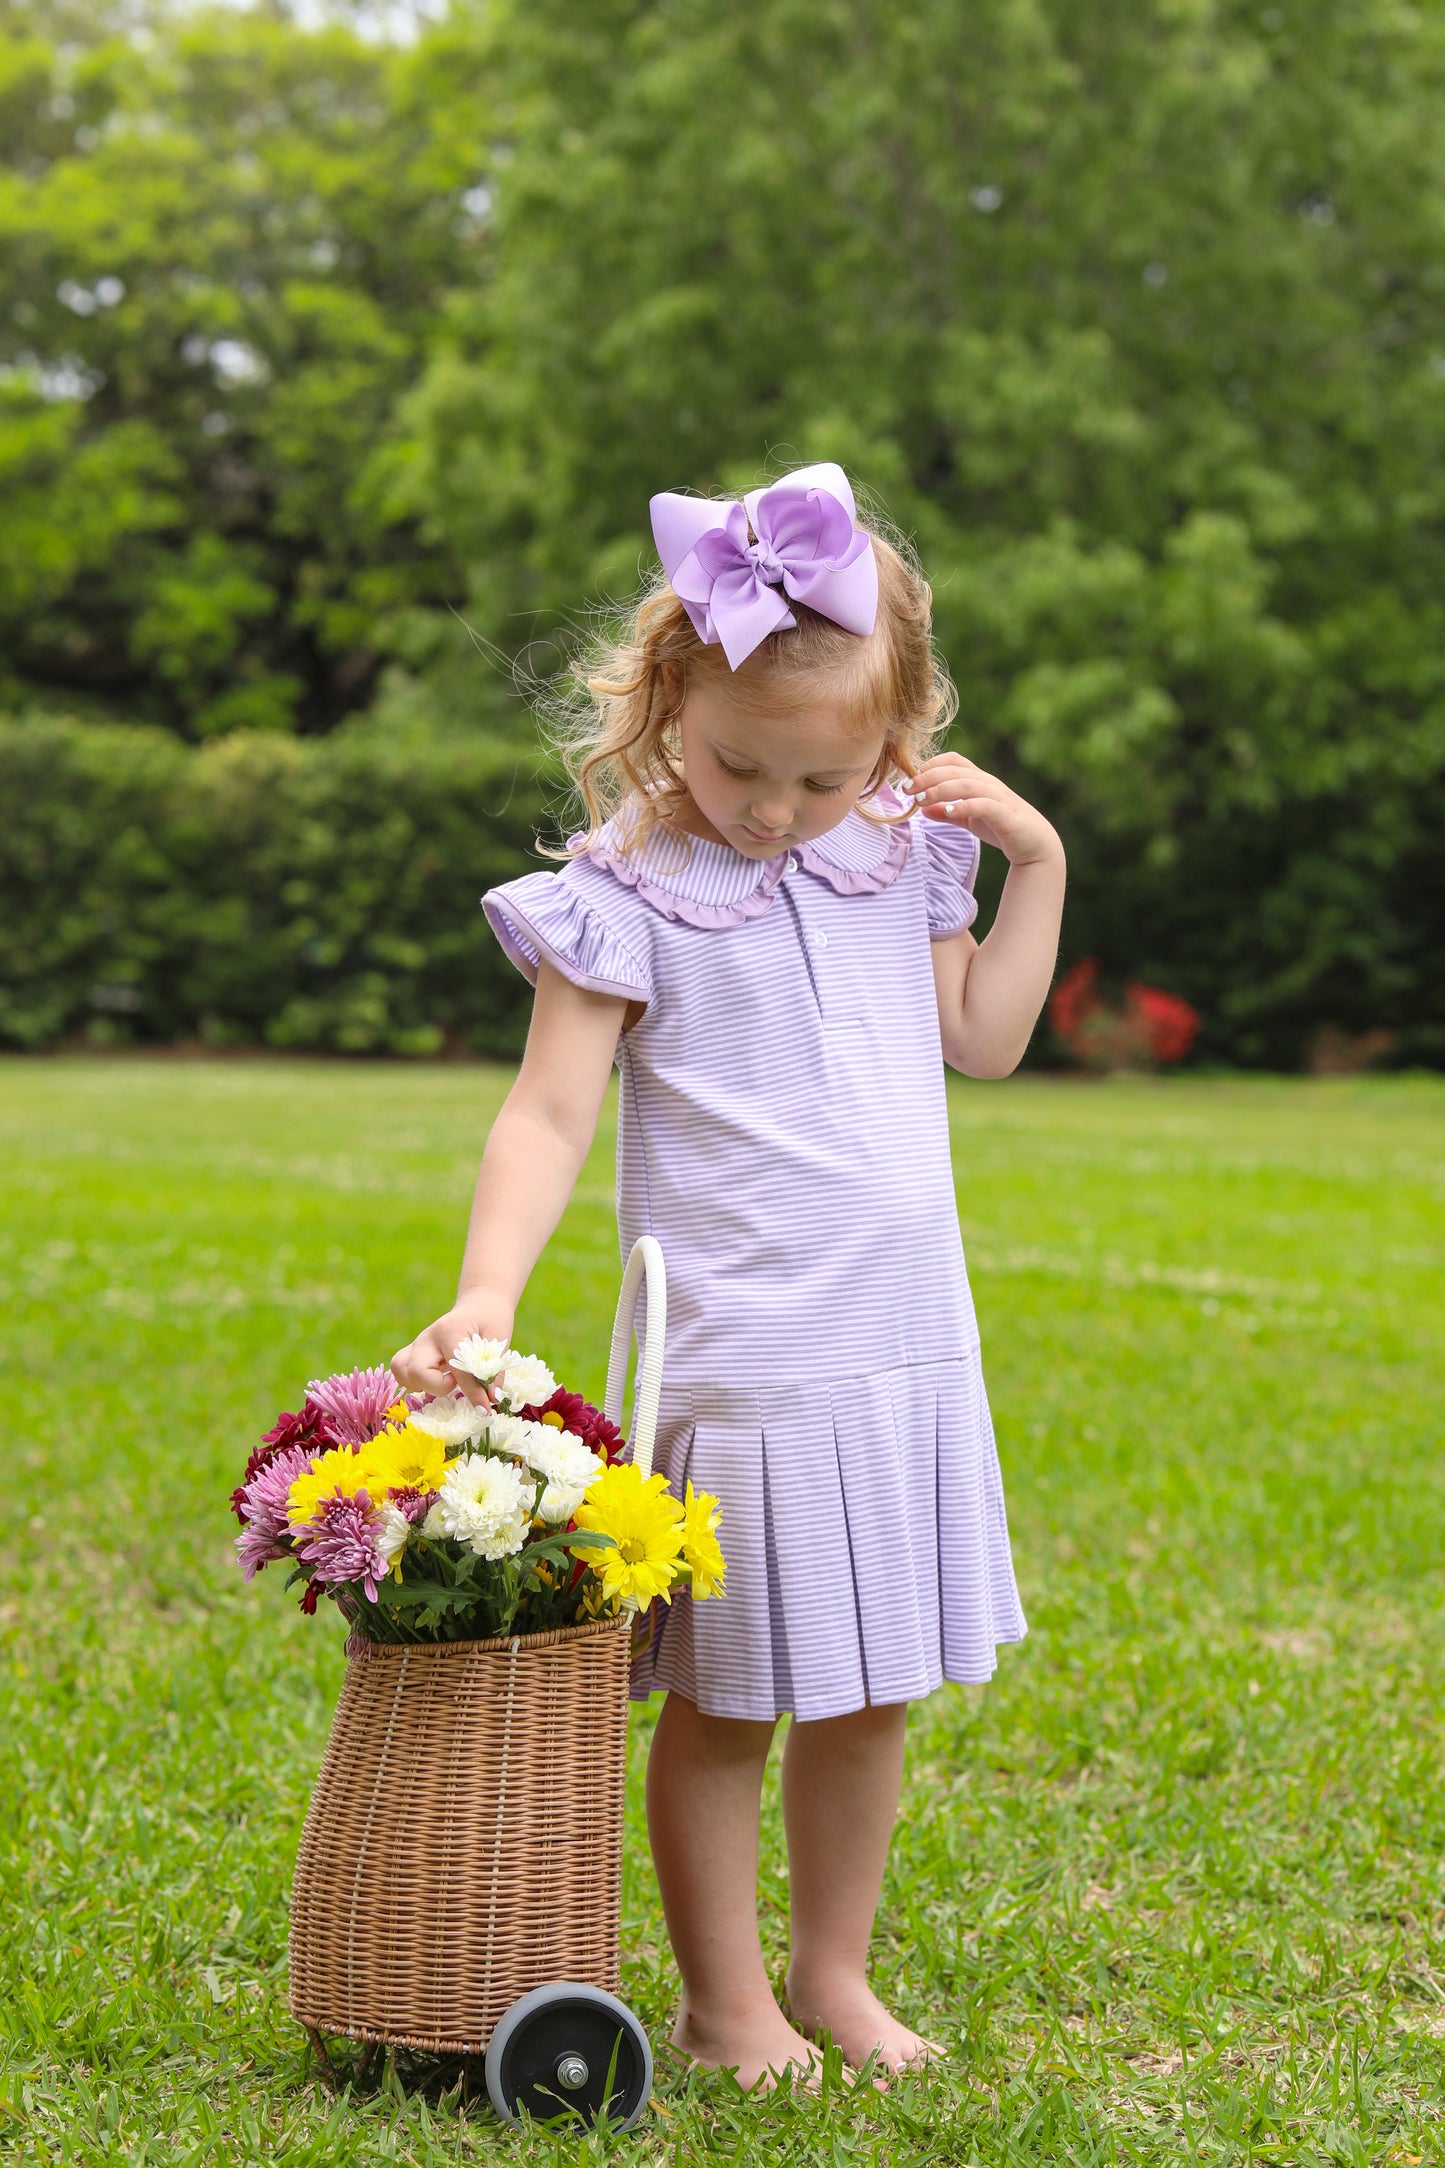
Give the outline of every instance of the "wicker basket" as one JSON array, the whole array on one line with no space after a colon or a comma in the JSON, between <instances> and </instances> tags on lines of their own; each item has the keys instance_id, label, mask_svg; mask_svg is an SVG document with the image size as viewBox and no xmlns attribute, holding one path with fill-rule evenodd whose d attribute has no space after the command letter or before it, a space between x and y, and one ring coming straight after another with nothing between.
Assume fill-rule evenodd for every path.
<instances>
[{"instance_id":1,"label":"wicker basket","mask_svg":"<svg viewBox=\"0 0 1445 2168\"><path fill-rule=\"evenodd\" d=\"M580 1980L615 1993L627 1712L628 1621L620 1620L505 1640L370 1649L352 1657L301 1840L293 1887L290 1941L290 2011L307 2029L440 2051L481 2052L496 2022L520 1994L554 1979Z\"/></svg>"},{"instance_id":2,"label":"wicker basket","mask_svg":"<svg viewBox=\"0 0 1445 2168\"><path fill-rule=\"evenodd\" d=\"M503 2013L526 1992L561 1979L615 1992L618 1982L618 1926L631 1620L624 1617L535 1635L442 1644L366 1647L352 1655L300 1844L292 1892L289 2008L307 2030L444 2052L480 2052ZM614 1332L605 1408L619 1422L638 1285L646 1271L648 1332L636 1389L632 1458L650 1471L660 1383L666 1304L661 1252L644 1237L628 1261Z\"/></svg>"}]
</instances>

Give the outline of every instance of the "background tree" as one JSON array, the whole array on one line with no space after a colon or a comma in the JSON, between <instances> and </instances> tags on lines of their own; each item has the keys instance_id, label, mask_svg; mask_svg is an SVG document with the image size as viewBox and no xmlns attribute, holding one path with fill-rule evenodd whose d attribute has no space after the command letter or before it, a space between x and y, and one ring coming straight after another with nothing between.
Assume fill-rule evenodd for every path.
<instances>
[{"instance_id":1,"label":"background tree","mask_svg":"<svg viewBox=\"0 0 1445 2168\"><path fill-rule=\"evenodd\" d=\"M165 13L159 0L20 0L7 17L0 94L9 163L0 186L0 628L14 701L101 696L110 710L204 737L251 724L321 731L368 702L382 737L485 723L527 745L525 711L469 644L462 620L507 656L570 631L588 604L629 591L649 553L645 501L657 487L752 483L767 466L836 456L919 543L962 703L955 740L1045 803L1071 848L1067 951L1178 991L1206 1013L1205 1054L1292 1064L1321 1027L1391 1032L1397 1059L1445 1060L1437 836L1445 793L1445 15L1387 0L1312 0L1308 9L1217 0L778 1L764 11L668 0L459 0L406 44L295 26L281 5L256 14Z\"/></svg>"},{"instance_id":2,"label":"background tree","mask_svg":"<svg viewBox=\"0 0 1445 2168\"><path fill-rule=\"evenodd\" d=\"M1314 0L1309 9L1108 0L926 0L902 13L882 0L785 0L764 11L616 0L534 0L486 12L499 84L494 226L486 287L458 304L417 398L419 500L472 571L471 611L503 643L636 575L652 489L753 481L761 461L839 456L918 538L962 700L958 741L1041 796L1067 833L1076 874L1069 943L1184 991L1211 1016L1211 1046L1242 1058L1292 1060L1317 1020L1394 1028L1404 1051L1445 1054L1445 1017L1432 960L1442 930L1435 860L1445 725L1445 130L1445 16L1380 0Z\"/></svg>"},{"instance_id":3,"label":"background tree","mask_svg":"<svg viewBox=\"0 0 1445 2168\"><path fill-rule=\"evenodd\" d=\"M447 558L397 505L396 396L415 378L447 290L473 275L482 231L468 204L487 105L467 37L440 30L409 50L366 41L345 25L303 32L283 17L220 10L196 16L38 5L13 11L0 47L0 465L0 646L11 688L89 697L199 737L239 727L324 729L366 697L404 609L452 590Z\"/></svg>"}]
</instances>

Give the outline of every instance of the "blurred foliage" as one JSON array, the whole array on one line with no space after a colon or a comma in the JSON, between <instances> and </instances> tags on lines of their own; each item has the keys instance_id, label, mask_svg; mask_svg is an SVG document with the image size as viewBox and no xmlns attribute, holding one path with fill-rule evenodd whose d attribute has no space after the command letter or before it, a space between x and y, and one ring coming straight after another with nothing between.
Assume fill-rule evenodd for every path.
<instances>
[{"instance_id":1,"label":"blurred foliage","mask_svg":"<svg viewBox=\"0 0 1445 2168\"><path fill-rule=\"evenodd\" d=\"M425 759L343 731L315 741L244 732L193 750L162 730L35 721L0 726L0 799L26 812L0 829L0 912L7 934L0 974L0 1044L33 1050L60 1042L254 1044L360 1053L521 1052L531 994L488 930L477 901L485 888L530 869L529 842L541 810L539 784L518 770L516 751L481 740Z\"/></svg>"},{"instance_id":2,"label":"blurred foliage","mask_svg":"<svg viewBox=\"0 0 1445 2168\"><path fill-rule=\"evenodd\" d=\"M20 0L6 21L0 473L12 513L0 544L0 626L16 691L93 692L198 737L242 724L322 729L378 690L382 716L502 720L505 677L477 659L448 603L503 654L541 657L597 599L626 594L648 554L646 499L657 487L741 485L794 460L838 457L919 544L962 703L955 741L1044 804L1069 844L1073 881L1065 947L1176 990L1205 1012L1209 1055L1292 1063L1318 1029L1391 1031L1397 1059L1445 1060L1436 834L1445 800L1445 14L1388 0L1261 6L1230 0L777 1L765 11L621 0L463 0L405 44L289 25L283 10L147 16L148 38L120 37L100 1Z\"/></svg>"},{"instance_id":3,"label":"blurred foliage","mask_svg":"<svg viewBox=\"0 0 1445 2168\"><path fill-rule=\"evenodd\" d=\"M365 698L410 606L444 599L456 582L397 495L409 451L396 419L397 395L416 377L450 289L471 276L477 227L466 207L488 109L468 39L439 32L407 51L368 43L344 25L303 34L276 14L184 13L11 0L0 45L0 472L7 516L0 530L0 680L91 696L199 738L240 727L323 730Z\"/></svg>"}]
</instances>

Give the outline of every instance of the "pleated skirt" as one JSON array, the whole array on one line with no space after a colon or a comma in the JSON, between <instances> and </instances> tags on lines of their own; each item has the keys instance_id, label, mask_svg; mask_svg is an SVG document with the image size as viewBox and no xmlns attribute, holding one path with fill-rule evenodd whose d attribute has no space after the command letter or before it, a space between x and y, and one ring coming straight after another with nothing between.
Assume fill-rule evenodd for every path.
<instances>
[{"instance_id":1,"label":"pleated skirt","mask_svg":"<svg viewBox=\"0 0 1445 2168\"><path fill-rule=\"evenodd\" d=\"M788 1712L802 1722L922 1697L946 1681L980 1684L994 1674L998 1645L1022 1640L1026 1626L1015 1583L997 1451L977 1350L959 1358L822 1381L753 1389L728 1385L664 1385L654 1460L680 1498L687 1480L718 1497L722 1510L718 1533L727 1563L726 1594L696 1602L685 1592L653 1607L650 1636L633 1661L632 1698L674 1689L709 1714L766 1722Z\"/></svg>"}]
</instances>

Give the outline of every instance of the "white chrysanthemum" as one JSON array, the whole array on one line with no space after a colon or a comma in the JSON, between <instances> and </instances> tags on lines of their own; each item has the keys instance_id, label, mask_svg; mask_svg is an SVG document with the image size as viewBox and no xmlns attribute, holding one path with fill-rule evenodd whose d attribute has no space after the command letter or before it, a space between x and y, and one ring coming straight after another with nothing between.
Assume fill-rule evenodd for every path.
<instances>
[{"instance_id":1,"label":"white chrysanthemum","mask_svg":"<svg viewBox=\"0 0 1445 2168\"><path fill-rule=\"evenodd\" d=\"M591 1451L581 1439L549 1422L494 1415L488 1427L487 1442L492 1448L515 1456L547 1484L537 1509L548 1522L566 1522L580 1504L587 1487L606 1465L602 1458Z\"/></svg>"},{"instance_id":2,"label":"white chrysanthemum","mask_svg":"<svg viewBox=\"0 0 1445 2168\"><path fill-rule=\"evenodd\" d=\"M489 1385L496 1375L508 1365L522 1359L502 1341L484 1338L474 1333L464 1338L452 1352L448 1362L451 1368L464 1371L485 1385Z\"/></svg>"},{"instance_id":3,"label":"white chrysanthemum","mask_svg":"<svg viewBox=\"0 0 1445 2168\"><path fill-rule=\"evenodd\" d=\"M389 1566L404 1548L413 1531L413 1525L405 1513L388 1500L378 1508L381 1526L375 1537L376 1547Z\"/></svg>"},{"instance_id":4,"label":"white chrysanthemum","mask_svg":"<svg viewBox=\"0 0 1445 2168\"><path fill-rule=\"evenodd\" d=\"M579 1507L588 1487L606 1464L578 1438L539 1423L528 1430L546 1431L550 1446L536 1444L529 1455L529 1463L535 1473L548 1479L537 1508L540 1515L550 1523L566 1523Z\"/></svg>"},{"instance_id":5,"label":"white chrysanthemum","mask_svg":"<svg viewBox=\"0 0 1445 2168\"><path fill-rule=\"evenodd\" d=\"M529 1426L528 1463L537 1473L559 1481L587 1486L603 1469L605 1462L573 1434L540 1423Z\"/></svg>"},{"instance_id":6,"label":"white chrysanthemum","mask_svg":"<svg viewBox=\"0 0 1445 2168\"><path fill-rule=\"evenodd\" d=\"M586 1486L564 1486L554 1481L547 1484L538 1502L537 1511L540 1517L550 1525L564 1526L571 1520L582 1503L586 1492Z\"/></svg>"},{"instance_id":7,"label":"white chrysanthemum","mask_svg":"<svg viewBox=\"0 0 1445 2168\"><path fill-rule=\"evenodd\" d=\"M511 1455L541 1472L553 1456L558 1442L565 1435L554 1424L513 1416L494 1416L488 1426L487 1443L494 1449Z\"/></svg>"},{"instance_id":8,"label":"white chrysanthemum","mask_svg":"<svg viewBox=\"0 0 1445 2168\"><path fill-rule=\"evenodd\" d=\"M435 1513L442 1533L464 1544L484 1559L497 1559L518 1552L526 1536L535 1487L514 1464L485 1454L468 1454L451 1464L427 1523Z\"/></svg>"},{"instance_id":9,"label":"white chrysanthemum","mask_svg":"<svg viewBox=\"0 0 1445 2168\"><path fill-rule=\"evenodd\" d=\"M494 1410L489 1415L485 1432L485 1443L492 1451L525 1457L524 1445L526 1434L535 1426L523 1418Z\"/></svg>"},{"instance_id":10,"label":"white chrysanthemum","mask_svg":"<svg viewBox=\"0 0 1445 2168\"><path fill-rule=\"evenodd\" d=\"M451 1394L437 1397L411 1415L411 1424L450 1447L476 1444L487 1426L490 1411L485 1407L476 1407L458 1390Z\"/></svg>"},{"instance_id":11,"label":"white chrysanthemum","mask_svg":"<svg viewBox=\"0 0 1445 2168\"><path fill-rule=\"evenodd\" d=\"M439 1498L431 1506L420 1525L420 1533L428 1540L439 1541L448 1533L443 1521Z\"/></svg>"},{"instance_id":12,"label":"white chrysanthemum","mask_svg":"<svg viewBox=\"0 0 1445 2168\"><path fill-rule=\"evenodd\" d=\"M527 1405L539 1406L546 1402L558 1388L555 1376L540 1358L509 1353L502 1374L495 1382L494 1392L503 1409L513 1413Z\"/></svg>"}]
</instances>

